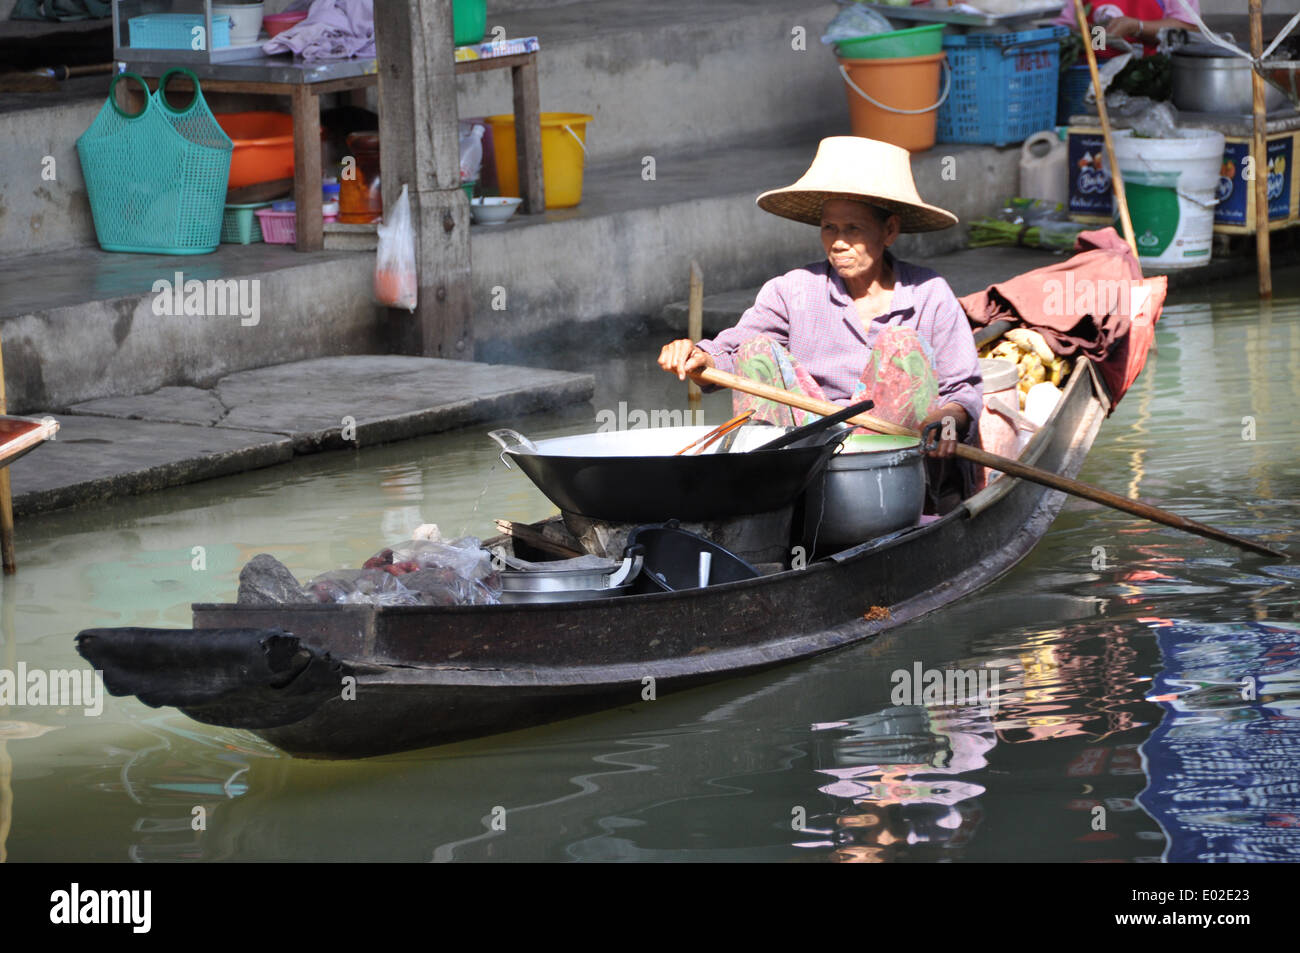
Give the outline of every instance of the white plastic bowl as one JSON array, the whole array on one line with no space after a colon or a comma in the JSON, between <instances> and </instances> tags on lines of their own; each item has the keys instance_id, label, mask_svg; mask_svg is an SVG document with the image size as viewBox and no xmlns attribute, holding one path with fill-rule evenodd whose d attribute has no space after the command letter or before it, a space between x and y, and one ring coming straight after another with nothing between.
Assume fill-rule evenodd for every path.
<instances>
[{"instance_id":1,"label":"white plastic bowl","mask_svg":"<svg viewBox=\"0 0 1300 953\"><path fill-rule=\"evenodd\" d=\"M471 213L474 222L478 224L501 224L509 220L523 200L517 197L485 197L471 199Z\"/></svg>"}]
</instances>

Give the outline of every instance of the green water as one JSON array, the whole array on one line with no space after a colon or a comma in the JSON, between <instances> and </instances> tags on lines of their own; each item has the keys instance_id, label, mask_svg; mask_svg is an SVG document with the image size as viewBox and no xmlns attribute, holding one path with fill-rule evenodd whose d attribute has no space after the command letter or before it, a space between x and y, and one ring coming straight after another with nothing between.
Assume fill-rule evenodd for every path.
<instances>
[{"instance_id":1,"label":"green water","mask_svg":"<svg viewBox=\"0 0 1300 953\"><path fill-rule=\"evenodd\" d=\"M37 705L0 709L0 851L10 860L868 860L1127 860L1204 854L1227 841L1242 844L1300 806L1268 778L1300 776L1300 624L1297 620L1297 571L1079 501L1069 501L1048 535L1022 565L994 586L950 608L857 647L765 674L548 726L363 763L294 761L244 732L214 728L131 699L108 699L100 716ZM359 562L424 522L437 522L445 534L492 535L494 518L539 519L552 508L521 474L505 470L480 427L449 435L298 460L290 465L19 522L20 573L0 588L0 668L83 669L71 638L88 625L188 626L190 602L231 599L240 565L259 552L272 552L300 576ZM1300 283L1294 270L1279 274L1277 300L1260 307L1247 279L1169 305L1147 370L1103 429L1081 476L1087 481L1160 502L1198 520L1295 548L1299 493ZM1155 815L1188 778L1159 766L1170 750L1155 728L1178 714L1154 698L1175 666L1196 665L1196 688L1241 678L1242 665L1259 663L1268 693L1255 705L1209 704L1193 721L1222 755L1196 783L1199 798L1227 818L1207 841ZM533 438L593 429L597 411L682 407L684 387L651 366L658 339L629 342L636 359L598 362L598 393L592 405L513 422ZM890 672L924 667L998 670L998 710L938 705L898 709L891 702ZM1257 848L1259 859L1300 859L1300 840L1281 836ZM729 417L725 394L705 399L709 422ZM1236 734L1238 724L1264 718L1272 728L1262 736ZM1110 813L1104 832L1089 825L1098 804Z\"/></svg>"}]
</instances>

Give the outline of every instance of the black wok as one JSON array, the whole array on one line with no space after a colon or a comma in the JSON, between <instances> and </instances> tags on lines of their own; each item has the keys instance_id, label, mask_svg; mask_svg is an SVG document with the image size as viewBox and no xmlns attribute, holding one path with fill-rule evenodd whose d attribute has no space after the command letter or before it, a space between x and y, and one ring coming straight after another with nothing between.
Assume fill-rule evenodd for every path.
<instances>
[{"instance_id":1,"label":"black wok","mask_svg":"<svg viewBox=\"0 0 1300 953\"><path fill-rule=\"evenodd\" d=\"M706 426L615 431L533 441L512 430L498 430L489 434L502 446L501 459L508 465L516 464L557 507L588 518L616 522L702 521L754 514L780 509L793 501L825 466L846 433L839 432L820 438L813 446L793 446L771 451L760 446L781 436L782 431L770 426L748 425L737 429L736 453L709 452L696 456L674 456L678 449L713 429Z\"/></svg>"}]
</instances>

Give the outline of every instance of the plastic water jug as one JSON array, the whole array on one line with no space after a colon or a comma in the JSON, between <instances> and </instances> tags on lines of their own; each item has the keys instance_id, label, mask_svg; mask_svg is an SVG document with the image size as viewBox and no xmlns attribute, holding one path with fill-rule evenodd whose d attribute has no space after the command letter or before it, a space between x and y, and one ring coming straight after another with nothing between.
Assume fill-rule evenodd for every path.
<instances>
[{"instance_id":1,"label":"plastic water jug","mask_svg":"<svg viewBox=\"0 0 1300 953\"><path fill-rule=\"evenodd\" d=\"M1068 148L1054 129L1037 132L1027 138L1023 143L1019 162L1020 174L1020 197L1041 199L1056 203L1066 203L1068 199Z\"/></svg>"}]
</instances>

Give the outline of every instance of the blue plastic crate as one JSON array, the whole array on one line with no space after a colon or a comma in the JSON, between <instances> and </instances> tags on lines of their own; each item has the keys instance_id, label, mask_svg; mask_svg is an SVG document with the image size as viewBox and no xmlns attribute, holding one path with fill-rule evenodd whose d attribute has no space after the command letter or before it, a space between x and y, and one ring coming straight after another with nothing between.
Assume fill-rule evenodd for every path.
<instances>
[{"instance_id":1,"label":"blue plastic crate","mask_svg":"<svg viewBox=\"0 0 1300 953\"><path fill-rule=\"evenodd\" d=\"M193 50L194 28L204 26L203 14L172 13L167 14L150 14L133 17L128 20L130 47L138 49ZM230 16L213 16L212 35L208 49L219 49L230 45Z\"/></svg>"},{"instance_id":2,"label":"blue plastic crate","mask_svg":"<svg viewBox=\"0 0 1300 953\"><path fill-rule=\"evenodd\" d=\"M1068 124L1070 116L1087 112L1084 97L1092 85L1090 71L1087 65L1076 65L1061 72L1059 84L1057 120L1058 124Z\"/></svg>"},{"instance_id":3,"label":"blue plastic crate","mask_svg":"<svg viewBox=\"0 0 1300 953\"><path fill-rule=\"evenodd\" d=\"M937 113L937 138L939 142L988 144L999 146L1020 142L1032 133L1055 125L1059 66L1059 40L1069 32L1064 27L1056 26L1004 34L970 34L945 37L943 45L952 74L950 94Z\"/></svg>"}]
</instances>

